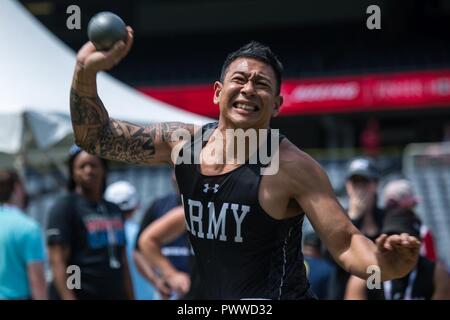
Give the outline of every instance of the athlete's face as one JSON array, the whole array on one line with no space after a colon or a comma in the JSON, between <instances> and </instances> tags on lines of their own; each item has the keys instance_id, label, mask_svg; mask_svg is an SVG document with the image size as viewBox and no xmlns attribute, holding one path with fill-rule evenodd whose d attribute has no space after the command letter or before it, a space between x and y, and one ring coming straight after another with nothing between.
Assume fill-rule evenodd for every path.
<instances>
[{"instance_id":1,"label":"athlete's face","mask_svg":"<svg viewBox=\"0 0 450 320\"><path fill-rule=\"evenodd\" d=\"M82 151L77 156L74 162L73 173L73 177L75 184L85 190L90 190L94 192L101 190L105 175L105 172L101 160L97 157L89 154L86 152Z\"/></svg>"},{"instance_id":2,"label":"athlete's face","mask_svg":"<svg viewBox=\"0 0 450 320\"><path fill-rule=\"evenodd\" d=\"M272 117L278 114L282 101L282 97L276 93L277 84L275 73L271 66L257 60L250 58L238 58L230 64L222 82L215 82L214 87L214 103L219 104L220 112L220 121L230 127L241 128L245 129L250 128L267 128Z\"/></svg>"}]
</instances>

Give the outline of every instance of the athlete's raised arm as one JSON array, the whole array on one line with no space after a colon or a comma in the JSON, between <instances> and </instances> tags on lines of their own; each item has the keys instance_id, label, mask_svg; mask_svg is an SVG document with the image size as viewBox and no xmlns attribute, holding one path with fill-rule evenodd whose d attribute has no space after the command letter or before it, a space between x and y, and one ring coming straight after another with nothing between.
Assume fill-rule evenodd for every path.
<instances>
[{"instance_id":1,"label":"athlete's raised arm","mask_svg":"<svg viewBox=\"0 0 450 320\"><path fill-rule=\"evenodd\" d=\"M177 122L158 123L146 126L134 124L110 118L107 111L97 93L96 76L98 72L111 69L125 57L131 48L133 40L133 30L127 26L128 32L126 41L118 41L113 48L108 51L97 51L91 41L87 42L80 50L77 55L77 60L71 89L70 102L71 116L76 144L88 152L108 159L140 164L171 163L171 151L176 142L171 141L172 133L176 130L181 128L187 130L190 134L194 134L194 125Z\"/></svg>"}]
</instances>

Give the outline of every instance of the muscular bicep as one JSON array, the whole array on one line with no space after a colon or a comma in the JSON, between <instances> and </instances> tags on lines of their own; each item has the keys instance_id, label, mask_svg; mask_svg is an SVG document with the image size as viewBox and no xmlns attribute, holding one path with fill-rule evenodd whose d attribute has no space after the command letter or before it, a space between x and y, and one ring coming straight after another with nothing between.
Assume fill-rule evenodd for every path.
<instances>
[{"instance_id":1,"label":"muscular bicep","mask_svg":"<svg viewBox=\"0 0 450 320\"><path fill-rule=\"evenodd\" d=\"M104 127L99 138L95 145L95 153L105 158L133 163L142 164L168 162L170 155L170 146L161 139L160 124L146 126L142 126L119 120L111 119L108 125Z\"/></svg>"},{"instance_id":2,"label":"muscular bicep","mask_svg":"<svg viewBox=\"0 0 450 320\"><path fill-rule=\"evenodd\" d=\"M171 151L174 146L184 141L175 137L181 137L192 136L197 129L194 125L177 122L172 122L158 123L144 126L110 118L106 109L101 100L97 95L93 96L89 96L78 91L72 88L71 95L71 117L76 143L88 152L108 159L129 162L127 163L144 164L171 163Z\"/></svg>"},{"instance_id":3,"label":"muscular bicep","mask_svg":"<svg viewBox=\"0 0 450 320\"><path fill-rule=\"evenodd\" d=\"M136 125L128 122L111 119L109 125L105 126L95 146L95 153L105 158L139 164L172 163L171 151L177 143L183 143L183 141L175 141L171 136L176 130L180 130L190 134L194 132L194 126L181 123L161 123L144 126Z\"/></svg>"}]
</instances>

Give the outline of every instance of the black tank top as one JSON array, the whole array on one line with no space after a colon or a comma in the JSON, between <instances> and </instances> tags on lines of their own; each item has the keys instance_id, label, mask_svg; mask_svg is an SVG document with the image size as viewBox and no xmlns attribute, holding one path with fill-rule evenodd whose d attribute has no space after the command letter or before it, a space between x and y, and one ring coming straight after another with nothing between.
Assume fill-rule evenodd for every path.
<instances>
[{"instance_id":1,"label":"black tank top","mask_svg":"<svg viewBox=\"0 0 450 320\"><path fill-rule=\"evenodd\" d=\"M207 176L200 173L200 164L180 164L175 167L176 176L185 211L186 223L201 278L202 289L207 299L304 299L313 297L309 290L301 248L303 215L283 220L277 220L268 215L261 207L258 200L258 190L261 179L260 170L262 165L246 163L230 172L214 176ZM217 122L203 126L202 132L213 129L217 127ZM192 148L196 139L203 139L200 135L191 141Z\"/></svg>"}]
</instances>

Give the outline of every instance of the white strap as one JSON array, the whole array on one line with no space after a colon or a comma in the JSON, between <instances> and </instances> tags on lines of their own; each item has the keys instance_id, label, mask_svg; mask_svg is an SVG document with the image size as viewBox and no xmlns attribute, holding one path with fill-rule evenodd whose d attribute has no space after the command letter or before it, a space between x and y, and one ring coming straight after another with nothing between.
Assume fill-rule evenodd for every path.
<instances>
[{"instance_id":1,"label":"white strap","mask_svg":"<svg viewBox=\"0 0 450 320\"><path fill-rule=\"evenodd\" d=\"M403 300L412 300L412 294L413 286L417 276L417 269L414 269L409 275L407 288L406 288ZM392 294L392 281L387 281L383 283L384 287L384 292L386 300L391 300L393 299Z\"/></svg>"}]
</instances>

